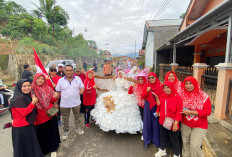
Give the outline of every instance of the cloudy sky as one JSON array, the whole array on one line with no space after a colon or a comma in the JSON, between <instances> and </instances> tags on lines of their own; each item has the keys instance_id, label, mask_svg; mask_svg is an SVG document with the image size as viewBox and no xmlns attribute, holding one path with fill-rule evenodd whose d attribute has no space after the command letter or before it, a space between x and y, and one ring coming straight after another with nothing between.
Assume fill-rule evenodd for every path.
<instances>
[{"instance_id":1,"label":"cloudy sky","mask_svg":"<svg viewBox=\"0 0 232 157\"><path fill-rule=\"evenodd\" d=\"M69 23L69 27L74 31L75 35L82 33L87 40L94 40L97 42L97 46L101 49L107 49L114 54L118 54L123 55L135 52L135 40L136 42L136 49L137 53L141 48L143 36L144 25L146 20L173 19L177 19L181 14L186 12L190 0L56 0L58 5L59 5L67 11L70 17ZM31 2L38 4L39 0L13 0L20 4L24 7L29 11L36 8Z\"/></svg>"}]
</instances>

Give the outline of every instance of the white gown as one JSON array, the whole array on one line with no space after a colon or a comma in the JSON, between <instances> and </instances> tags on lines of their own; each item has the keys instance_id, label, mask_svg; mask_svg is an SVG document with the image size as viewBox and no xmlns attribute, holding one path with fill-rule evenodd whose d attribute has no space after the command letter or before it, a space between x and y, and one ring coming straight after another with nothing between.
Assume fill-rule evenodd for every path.
<instances>
[{"instance_id":1,"label":"white gown","mask_svg":"<svg viewBox=\"0 0 232 157\"><path fill-rule=\"evenodd\" d=\"M143 126L143 123L141 119L140 113L135 96L133 94L129 95L125 89L126 84L126 80L122 78L118 78L114 81L116 81L116 89L114 90L110 90L109 92L103 93L98 97L95 107L91 112L91 114L94 118L96 120L96 124L100 126L100 127L103 131L107 132L111 130L115 130L116 133L125 133L136 134L136 132L141 130ZM116 104L115 109L115 110L107 113L107 110L103 101L103 97L107 97L105 96L112 96L113 101L114 99L114 104Z\"/></svg>"}]
</instances>

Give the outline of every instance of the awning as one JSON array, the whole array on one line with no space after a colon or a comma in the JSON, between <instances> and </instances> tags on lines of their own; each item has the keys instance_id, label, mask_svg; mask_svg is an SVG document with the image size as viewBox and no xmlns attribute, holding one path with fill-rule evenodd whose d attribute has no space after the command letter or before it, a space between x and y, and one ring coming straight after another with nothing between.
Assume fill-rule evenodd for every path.
<instances>
[{"instance_id":1,"label":"awning","mask_svg":"<svg viewBox=\"0 0 232 157\"><path fill-rule=\"evenodd\" d=\"M199 45L207 44L208 43L217 37L226 32L227 32L228 28L227 30L227 26L217 26L219 27L212 28L204 31L193 39L193 41L192 39L189 43L185 44L186 46Z\"/></svg>"}]
</instances>

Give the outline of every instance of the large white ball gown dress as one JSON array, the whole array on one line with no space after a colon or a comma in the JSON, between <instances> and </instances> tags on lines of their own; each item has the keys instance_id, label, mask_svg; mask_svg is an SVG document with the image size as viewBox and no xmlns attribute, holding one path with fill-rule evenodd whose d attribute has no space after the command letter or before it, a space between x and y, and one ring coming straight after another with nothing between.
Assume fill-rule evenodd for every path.
<instances>
[{"instance_id":1,"label":"large white ball gown dress","mask_svg":"<svg viewBox=\"0 0 232 157\"><path fill-rule=\"evenodd\" d=\"M91 111L91 115L93 116L95 120L97 125L99 125L100 129L106 132L110 131L111 130L115 130L116 133L125 133L136 134L136 132L141 130L143 126L143 122L142 122L139 110L137 103L137 101L134 95L129 95L126 89L126 87L127 81L123 78L117 78L115 81L116 84L116 88L107 92L100 94L95 105L95 108ZM107 108L107 104L106 99L107 99L112 102L110 102L112 106Z\"/></svg>"}]
</instances>

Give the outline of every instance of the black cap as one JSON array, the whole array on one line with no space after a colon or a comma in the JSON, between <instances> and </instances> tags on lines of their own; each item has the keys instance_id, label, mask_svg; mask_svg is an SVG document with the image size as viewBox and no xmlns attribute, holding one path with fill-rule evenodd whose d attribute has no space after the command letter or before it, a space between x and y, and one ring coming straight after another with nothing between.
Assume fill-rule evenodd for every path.
<instances>
[{"instance_id":1,"label":"black cap","mask_svg":"<svg viewBox=\"0 0 232 157\"><path fill-rule=\"evenodd\" d=\"M52 69L57 70L56 67L52 66L50 68L49 66L49 71L54 70Z\"/></svg>"}]
</instances>

